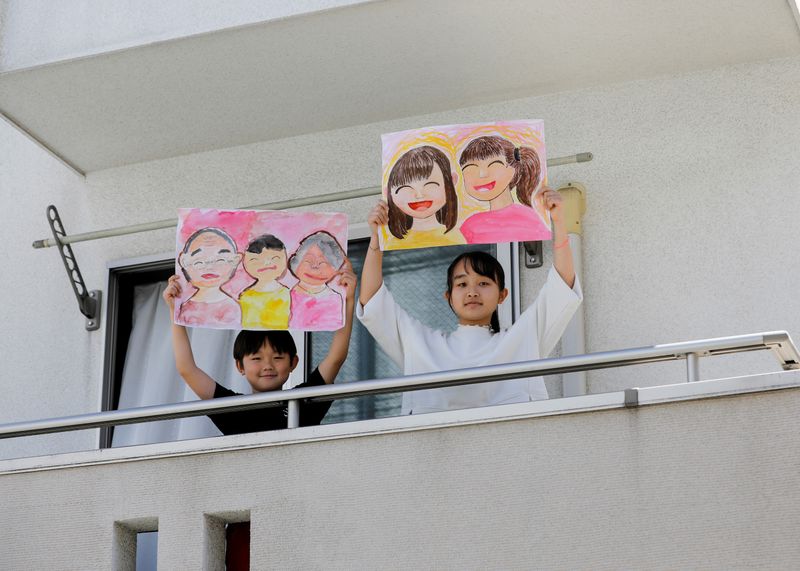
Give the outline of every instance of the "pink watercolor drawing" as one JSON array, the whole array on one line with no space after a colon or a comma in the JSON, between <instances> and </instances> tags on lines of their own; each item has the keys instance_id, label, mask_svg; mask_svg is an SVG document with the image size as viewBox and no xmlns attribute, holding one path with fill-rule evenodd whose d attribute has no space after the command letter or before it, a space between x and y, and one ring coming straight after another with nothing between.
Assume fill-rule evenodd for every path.
<instances>
[{"instance_id":1,"label":"pink watercolor drawing","mask_svg":"<svg viewBox=\"0 0 800 571\"><path fill-rule=\"evenodd\" d=\"M318 231L304 238L289 261L289 268L299 282L291 289L292 310L290 328L303 330L320 328L327 329L333 327L344 310L344 299L340 292L331 289L330 282L344 262L345 252L337 239L331 234L325 231Z\"/></svg>"},{"instance_id":2,"label":"pink watercolor drawing","mask_svg":"<svg viewBox=\"0 0 800 571\"><path fill-rule=\"evenodd\" d=\"M208 227L196 231L187 239L183 248L178 257L178 264L184 276L194 291L191 296L180 304L177 317L184 325L199 325L206 324L216 327L238 326L241 320L241 311L238 303L230 294L222 290L222 286L232 279L241 258L234 241L223 229Z\"/></svg>"},{"instance_id":3,"label":"pink watercolor drawing","mask_svg":"<svg viewBox=\"0 0 800 571\"><path fill-rule=\"evenodd\" d=\"M309 331L336 330L344 326L344 305L339 286L331 282L344 261L347 241L347 216L339 213L326 213L243 210L239 211L188 208L179 210L179 222L176 243L176 271L185 281L182 288L184 295L175 306L175 322L183 325L214 328L269 330L301 329ZM303 291L307 296L294 294Z\"/></svg>"},{"instance_id":4,"label":"pink watercolor drawing","mask_svg":"<svg viewBox=\"0 0 800 571\"><path fill-rule=\"evenodd\" d=\"M475 124L436 126L383 135L383 193L389 207L389 222L379 235L382 249L400 249L468 243L490 243L514 241L547 240L551 238L549 215L540 200L541 191L546 186L546 158L543 121L527 120Z\"/></svg>"},{"instance_id":5,"label":"pink watercolor drawing","mask_svg":"<svg viewBox=\"0 0 800 571\"><path fill-rule=\"evenodd\" d=\"M264 234L251 241L244 255L243 265L246 272L256 281L239 294L239 299L242 310L242 328L247 329L261 328L272 329L288 329L291 306L290 289L277 280L285 276L287 269L287 255L284 243L272 234Z\"/></svg>"}]
</instances>

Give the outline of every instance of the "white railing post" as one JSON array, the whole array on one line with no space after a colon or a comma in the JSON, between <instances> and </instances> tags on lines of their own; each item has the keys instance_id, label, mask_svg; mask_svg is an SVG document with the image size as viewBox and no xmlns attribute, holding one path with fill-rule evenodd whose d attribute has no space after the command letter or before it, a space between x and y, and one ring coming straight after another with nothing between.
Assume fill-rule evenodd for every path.
<instances>
[{"instance_id":1,"label":"white railing post","mask_svg":"<svg viewBox=\"0 0 800 571\"><path fill-rule=\"evenodd\" d=\"M295 428L299 427L299 401L295 399L288 401L288 409L287 428Z\"/></svg>"},{"instance_id":2,"label":"white railing post","mask_svg":"<svg viewBox=\"0 0 800 571\"><path fill-rule=\"evenodd\" d=\"M699 367L699 355L696 353L689 353L686 355L687 367L687 382L695 382L700 380Z\"/></svg>"}]
</instances>

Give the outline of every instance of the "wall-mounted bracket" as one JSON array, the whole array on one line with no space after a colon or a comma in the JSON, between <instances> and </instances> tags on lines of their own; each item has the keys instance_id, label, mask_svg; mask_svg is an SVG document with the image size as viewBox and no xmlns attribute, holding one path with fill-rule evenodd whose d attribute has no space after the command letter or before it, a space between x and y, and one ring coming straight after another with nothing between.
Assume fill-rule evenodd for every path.
<instances>
[{"instance_id":1,"label":"wall-mounted bracket","mask_svg":"<svg viewBox=\"0 0 800 571\"><path fill-rule=\"evenodd\" d=\"M70 245L62 243L61 238L67 236L57 210L53 204L47 207L47 216L54 238L58 245L60 254L78 302L80 312L86 317L86 331L94 331L100 328L101 290L88 291Z\"/></svg>"},{"instance_id":2,"label":"wall-mounted bracket","mask_svg":"<svg viewBox=\"0 0 800 571\"><path fill-rule=\"evenodd\" d=\"M542 241L527 241L525 242L521 242L524 252L525 268L537 268L543 266L543 250Z\"/></svg>"}]
</instances>

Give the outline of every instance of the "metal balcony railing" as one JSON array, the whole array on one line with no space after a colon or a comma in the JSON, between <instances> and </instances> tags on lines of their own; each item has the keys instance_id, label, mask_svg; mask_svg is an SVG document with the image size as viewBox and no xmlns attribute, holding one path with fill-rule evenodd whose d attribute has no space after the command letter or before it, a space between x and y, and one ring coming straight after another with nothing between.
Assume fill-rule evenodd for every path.
<instances>
[{"instance_id":1,"label":"metal balcony railing","mask_svg":"<svg viewBox=\"0 0 800 571\"><path fill-rule=\"evenodd\" d=\"M229 412L276 406L288 400L289 406L288 428L298 427L299 400L332 400L351 397L489 382L535 376L558 374L685 359L687 363L687 382L699 381L699 357L770 349L784 370L800 369L800 354L787 332L778 331L660 345L603 352L416 375L295 389L216 399L169 404L5 424L0 426L0 438L9 438L160 420L198 416L210 413ZM635 394L628 396L634 389L627 389L626 402L636 404Z\"/></svg>"}]
</instances>

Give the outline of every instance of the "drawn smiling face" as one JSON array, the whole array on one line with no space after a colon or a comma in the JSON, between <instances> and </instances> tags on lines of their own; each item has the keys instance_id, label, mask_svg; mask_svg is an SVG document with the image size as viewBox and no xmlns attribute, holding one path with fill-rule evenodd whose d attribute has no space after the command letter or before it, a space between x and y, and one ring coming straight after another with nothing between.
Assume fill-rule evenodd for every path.
<instances>
[{"instance_id":1,"label":"drawn smiling face","mask_svg":"<svg viewBox=\"0 0 800 571\"><path fill-rule=\"evenodd\" d=\"M303 282L312 285L317 286L325 284L333 278L337 270L324 255L322 251L317 245L312 245L305 253L298 264L296 274L298 279Z\"/></svg>"},{"instance_id":2,"label":"drawn smiling face","mask_svg":"<svg viewBox=\"0 0 800 571\"><path fill-rule=\"evenodd\" d=\"M393 203L404 213L414 218L427 218L437 213L446 203L444 176L438 165L433 165L430 176L424 179L418 179L406 184L390 189Z\"/></svg>"},{"instance_id":3,"label":"drawn smiling face","mask_svg":"<svg viewBox=\"0 0 800 571\"><path fill-rule=\"evenodd\" d=\"M246 252L243 263L244 267L248 274L256 279L260 282L270 282L276 280L284 274L287 268L287 256L285 250L262 249L260 253Z\"/></svg>"},{"instance_id":4,"label":"drawn smiling face","mask_svg":"<svg viewBox=\"0 0 800 571\"><path fill-rule=\"evenodd\" d=\"M179 262L191 283L198 288L209 288L218 287L230 280L236 270L240 257L231 245L225 238L214 232L202 232L194 238L187 248L185 253L180 254Z\"/></svg>"},{"instance_id":5,"label":"drawn smiling face","mask_svg":"<svg viewBox=\"0 0 800 571\"><path fill-rule=\"evenodd\" d=\"M464 186L469 195L481 201L490 201L499 196L508 189L515 174L515 169L507 164L504 156L498 155L482 159L472 160L462 166Z\"/></svg>"}]
</instances>

